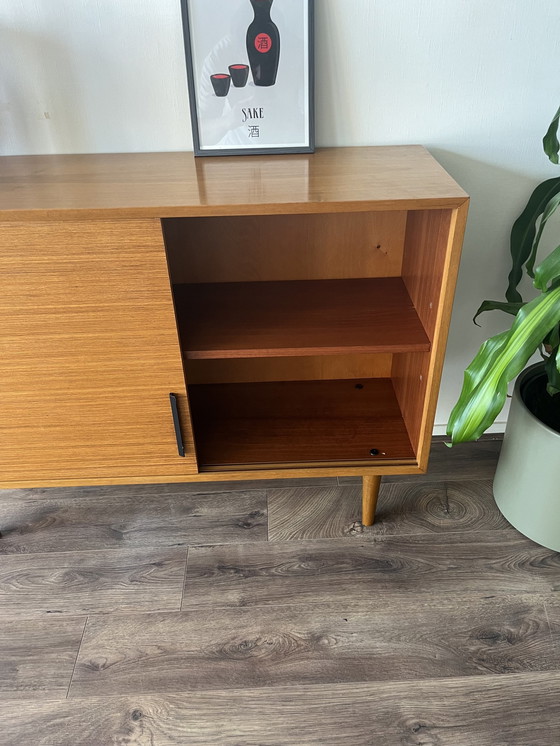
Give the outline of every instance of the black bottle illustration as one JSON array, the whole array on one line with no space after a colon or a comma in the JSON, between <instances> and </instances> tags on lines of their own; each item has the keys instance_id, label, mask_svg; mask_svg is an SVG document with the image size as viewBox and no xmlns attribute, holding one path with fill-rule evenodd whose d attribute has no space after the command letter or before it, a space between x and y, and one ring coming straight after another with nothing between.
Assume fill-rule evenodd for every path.
<instances>
[{"instance_id":1,"label":"black bottle illustration","mask_svg":"<svg viewBox=\"0 0 560 746\"><path fill-rule=\"evenodd\" d=\"M255 86L273 86L276 82L280 53L280 36L278 28L271 19L270 14L273 0L250 0L254 10L255 16L247 31L247 50L253 78Z\"/></svg>"}]
</instances>

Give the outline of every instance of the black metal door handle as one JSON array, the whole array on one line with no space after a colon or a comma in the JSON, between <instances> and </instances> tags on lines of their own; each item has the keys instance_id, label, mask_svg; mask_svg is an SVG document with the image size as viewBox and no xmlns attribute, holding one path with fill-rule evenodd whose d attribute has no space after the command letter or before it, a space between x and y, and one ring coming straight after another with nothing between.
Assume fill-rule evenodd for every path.
<instances>
[{"instance_id":1,"label":"black metal door handle","mask_svg":"<svg viewBox=\"0 0 560 746\"><path fill-rule=\"evenodd\" d=\"M175 394L171 393L169 395L176 438L179 457L185 457L185 449L182 436L177 397Z\"/></svg>"}]
</instances>

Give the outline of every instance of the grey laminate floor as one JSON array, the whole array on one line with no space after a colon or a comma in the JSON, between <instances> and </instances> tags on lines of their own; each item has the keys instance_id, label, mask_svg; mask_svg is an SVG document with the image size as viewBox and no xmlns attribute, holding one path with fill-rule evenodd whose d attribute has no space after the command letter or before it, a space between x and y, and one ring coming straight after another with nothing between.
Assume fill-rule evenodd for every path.
<instances>
[{"instance_id":1,"label":"grey laminate floor","mask_svg":"<svg viewBox=\"0 0 560 746\"><path fill-rule=\"evenodd\" d=\"M383 482L376 526L363 530L360 521L360 485L353 479L209 485L179 485L2 491L0 497L0 740L1 746L132 746L210 745L241 746L556 746L560 741L560 556L533 544L507 525L492 502L491 483L500 441L486 440L449 451L440 441L434 445L430 472L424 477L389 478Z\"/></svg>"}]
</instances>

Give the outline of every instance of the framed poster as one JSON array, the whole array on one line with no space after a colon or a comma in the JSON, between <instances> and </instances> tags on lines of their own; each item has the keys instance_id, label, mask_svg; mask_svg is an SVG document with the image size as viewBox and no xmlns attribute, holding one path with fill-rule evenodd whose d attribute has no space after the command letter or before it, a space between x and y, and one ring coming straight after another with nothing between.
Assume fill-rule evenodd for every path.
<instances>
[{"instance_id":1,"label":"framed poster","mask_svg":"<svg viewBox=\"0 0 560 746\"><path fill-rule=\"evenodd\" d=\"M313 0L181 0L193 138L195 155L219 155L277 153L308 153L314 151L313 20Z\"/></svg>"}]
</instances>

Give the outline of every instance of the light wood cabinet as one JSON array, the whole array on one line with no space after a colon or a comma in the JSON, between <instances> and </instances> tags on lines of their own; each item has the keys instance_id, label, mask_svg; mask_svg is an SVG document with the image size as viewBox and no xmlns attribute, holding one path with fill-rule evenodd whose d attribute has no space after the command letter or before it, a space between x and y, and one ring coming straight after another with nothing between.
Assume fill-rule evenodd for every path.
<instances>
[{"instance_id":1,"label":"light wood cabinet","mask_svg":"<svg viewBox=\"0 0 560 746\"><path fill-rule=\"evenodd\" d=\"M185 459L179 459L169 415L169 392L178 394L186 418L187 410L186 393L159 220L144 220L5 223L1 229L0 274L3 286L0 295L0 319L2 354L0 358L0 392L1 424L0 465L1 482L38 485L77 480L86 485L89 480L111 480L165 473L176 475L197 472L191 438Z\"/></svg>"},{"instance_id":2,"label":"light wood cabinet","mask_svg":"<svg viewBox=\"0 0 560 746\"><path fill-rule=\"evenodd\" d=\"M1 297L0 482L2 486L97 484L359 474L368 477L369 493L375 492L376 476L388 473L421 473L426 465L468 200L466 195L422 147L325 149L312 155L196 159L185 153L2 158L3 179L0 185ZM185 455L179 456L168 394L177 396Z\"/></svg>"}]
</instances>

